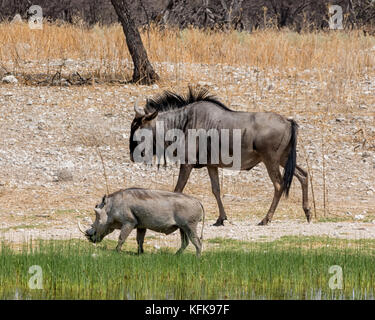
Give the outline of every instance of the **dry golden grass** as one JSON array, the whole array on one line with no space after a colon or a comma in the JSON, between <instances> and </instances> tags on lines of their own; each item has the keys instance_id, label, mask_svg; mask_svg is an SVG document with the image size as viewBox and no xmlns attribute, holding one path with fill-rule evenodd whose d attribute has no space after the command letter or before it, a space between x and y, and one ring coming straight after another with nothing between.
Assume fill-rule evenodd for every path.
<instances>
[{"instance_id":1,"label":"dry golden grass","mask_svg":"<svg viewBox=\"0 0 375 320\"><path fill-rule=\"evenodd\" d=\"M142 32L143 41L152 62L175 62L239 65L248 65L263 69L271 68L281 70L292 68L296 72L307 69L318 69L324 74L328 69L351 78L362 74L375 66L375 55L372 49L375 45L375 37L364 36L362 31L340 32L327 32L305 33L299 34L289 31L268 30L249 33L233 31L227 32L214 32L191 29L182 30L170 29L161 30L155 26L151 26L150 30ZM25 62L32 60L77 59L88 62L94 59L98 74L112 73L110 74L125 73L128 77L131 70L127 69L125 59L130 59L121 25L105 26L95 26L91 29L69 24L44 24L43 30L30 30L27 23L15 24L1 23L0 28L0 60L4 63L12 61L15 71L25 71ZM50 67L47 62L46 69Z\"/></svg>"}]
</instances>

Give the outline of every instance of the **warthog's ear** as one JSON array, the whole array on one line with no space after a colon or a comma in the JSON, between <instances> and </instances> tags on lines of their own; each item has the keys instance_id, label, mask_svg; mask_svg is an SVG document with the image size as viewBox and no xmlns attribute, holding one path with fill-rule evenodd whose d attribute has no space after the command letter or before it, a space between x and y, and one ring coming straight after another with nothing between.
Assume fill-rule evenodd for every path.
<instances>
[{"instance_id":1,"label":"warthog's ear","mask_svg":"<svg viewBox=\"0 0 375 320\"><path fill-rule=\"evenodd\" d=\"M100 215L101 211L101 209L99 208L94 208L95 213L98 215Z\"/></svg>"}]
</instances>

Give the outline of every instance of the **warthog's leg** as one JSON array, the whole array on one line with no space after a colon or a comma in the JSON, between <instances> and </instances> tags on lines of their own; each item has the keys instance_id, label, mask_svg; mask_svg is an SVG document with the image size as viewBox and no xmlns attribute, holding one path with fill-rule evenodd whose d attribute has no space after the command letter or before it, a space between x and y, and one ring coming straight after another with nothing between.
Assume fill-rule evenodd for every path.
<instances>
[{"instance_id":1,"label":"warthog's leg","mask_svg":"<svg viewBox=\"0 0 375 320\"><path fill-rule=\"evenodd\" d=\"M138 227L137 231L137 235L136 237L138 245L138 254L140 254L144 253L143 246L145 236L146 232L147 229L139 229Z\"/></svg>"},{"instance_id":2,"label":"warthog's leg","mask_svg":"<svg viewBox=\"0 0 375 320\"><path fill-rule=\"evenodd\" d=\"M119 253L123 244L131 232L134 228L135 226L132 224L124 224L122 228L121 229L120 235L119 237L118 244L116 248L116 249Z\"/></svg>"},{"instance_id":3,"label":"warthog's leg","mask_svg":"<svg viewBox=\"0 0 375 320\"><path fill-rule=\"evenodd\" d=\"M265 225L272 220L273 215L276 209L282 194L283 190L283 185L282 176L279 169L279 165L277 163L273 162L274 163L265 162L266 167L269 175L274 185L274 195L272 203L265 217L258 225Z\"/></svg>"},{"instance_id":4,"label":"warthog's leg","mask_svg":"<svg viewBox=\"0 0 375 320\"><path fill-rule=\"evenodd\" d=\"M302 195L303 199L302 203L303 209L304 210L307 221L310 222L311 220L311 216L308 198L308 175L306 171L297 165L296 167L295 176L297 177L301 184L302 190Z\"/></svg>"},{"instance_id":5,"label":"warthog's leg","mask_svg":"<svg viewBox=\"0 0 375 320\"><path fill-rule=\"evenodd\" d=\"M174 192L181 192L184 190L184 186L185 187L189 177L192 170L192 166L191 165L181 164L179 174L178 180L176 186L174 190Z\"/></svg>"},{"instance_id":6,"label":"warthog's leg","mask_svg":"<svg viewBox=\"0 0 375 320\"><path fill-rule=\"evenodd\" d=\"M189 239L186 233L181 229L180 228L181 241L181 245L180 249L176 252L176 255L181 254L185 249L188 245L189 243Z\"/></svg>"},{"instance_id":7,"label":"warthog's leg","mask_svg":"<svg viewBox=\"0 0 375 320\"><path fill-rule=\"evenodd\" d=\"M228 220L221 200L220 193L220 185L219 181L218 168L216 167L209 167L210 166L207 167L211 182L212 191L216 199L219 209L219 216L214 226L223 226L224 224L224 220Z\"/></svg>"},{"instance_id":8,"label":"warthog's leg","mask_svg":"<svg viewBox=\"0 0 375 320\"><path fill-rule=\"evenodd\" d=\"M182 228L185 233L186 233L188 237L195 247L196 249L196 255L199 257L201 254L202 246L201 241L197 233L197 225L195 224L194 226L190 225Z\"/></svg>"}]
</instances>

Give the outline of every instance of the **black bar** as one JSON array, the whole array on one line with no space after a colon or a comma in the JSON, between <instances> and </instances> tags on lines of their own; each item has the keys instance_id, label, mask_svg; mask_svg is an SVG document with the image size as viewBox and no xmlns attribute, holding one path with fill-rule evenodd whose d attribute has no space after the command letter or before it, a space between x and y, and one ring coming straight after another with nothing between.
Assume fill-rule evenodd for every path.
<instances>
[{"instance_id":1,"label":"black bar","mask_svg":"<svg viewBox=\"0 0 375 320\"><path fill-rule=\"evenodd\" d=\"M50 319L55 315L68 319L81 317L87 319L108 319L114 316L118 319L230 319L254 319L268 317L274 314L278 317L295 317L303 320L307 314L311 317L327 317L331 316L335 318L342 315L346 315L353 311L353 308L360 308L362 314L368 309L369 313L373 310L375 305L373 301L288 301L218 300L152 300L132 301L96 300L92 301L86 300L59 300L47 301L35 300L33 301L0 301L0 307L3 314L9 311L12 317L18 313L42 316L46 316Z\"/></svg>"}]
</instances>

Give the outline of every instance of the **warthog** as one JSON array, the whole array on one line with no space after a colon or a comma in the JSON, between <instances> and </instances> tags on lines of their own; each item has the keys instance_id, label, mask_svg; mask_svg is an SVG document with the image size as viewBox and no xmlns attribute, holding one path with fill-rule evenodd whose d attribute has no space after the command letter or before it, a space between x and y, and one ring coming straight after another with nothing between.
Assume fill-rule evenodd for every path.
<instances>
[{"instance_id":1,"label":"warthog","mask_svg":"<svg viewBox=\"0 0 375 320\"><path fill-rule=\"evenodd\" d=\"M197 256L201 255L204 220L204 210L202 204L196 199L190 196L183 194L157 190L149 190L141 188L128 188L103 197L102 202L95 207L96 220L88 230L84 231L78 222L79 230L84 233L88 240L94 243L100 242L107 235L117 229L121 230L116 250L120 251L123 244L133 229L137 229L137 233L138 253L144 253L143 244L145 235L147 229L167 234L170 234L179 228L181 236L181 246L176 254L182 253L189 243L189 238L195 247ZM197 233L197 223L202 220L203 215L203 219L201 240Z\"/></svg>"}]
</instances>

